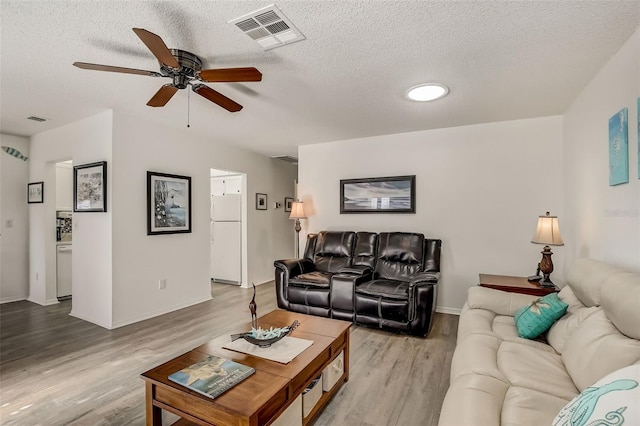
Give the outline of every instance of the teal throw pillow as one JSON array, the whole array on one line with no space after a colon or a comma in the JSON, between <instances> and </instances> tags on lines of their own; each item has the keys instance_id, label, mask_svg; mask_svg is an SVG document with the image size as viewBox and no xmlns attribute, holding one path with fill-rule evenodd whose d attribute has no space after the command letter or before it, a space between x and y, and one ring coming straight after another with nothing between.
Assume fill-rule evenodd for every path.
<instances>
[{"instance_id":1,"label":"teal throw pillow","mask_svg":"<svg viewBox=\"0 0 640 426\"><path fill-rule=\"evenodd\" d=\"M536 300L529 305L524 307L519 310L514 317L519 336L528 339L534 339L549 329L555 321L564 315L569 305L559 299L557 293L552 293Z\"/></svg>"}]
</instances>

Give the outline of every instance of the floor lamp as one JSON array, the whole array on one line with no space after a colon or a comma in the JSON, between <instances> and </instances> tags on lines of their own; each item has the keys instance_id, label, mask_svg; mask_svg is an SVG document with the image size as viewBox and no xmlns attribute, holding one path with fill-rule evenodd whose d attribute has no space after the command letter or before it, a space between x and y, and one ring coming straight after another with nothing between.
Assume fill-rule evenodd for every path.
<instances>
[{"instance_id":1,"label":"floor lamp","mask_svg":"<svg viewBox=\"0 0 640 426\"><path fill-rule=\"evenodd\" d=\"M300 219L306 219L303 207L303 202L298 200L293 202L291 208L291 213L289 217L291 219L295 219L295 229L296 233L295 248L295 254L296 258L300 258L299 251L299 235L301 228Z\"/></svg>"}]
</instances>

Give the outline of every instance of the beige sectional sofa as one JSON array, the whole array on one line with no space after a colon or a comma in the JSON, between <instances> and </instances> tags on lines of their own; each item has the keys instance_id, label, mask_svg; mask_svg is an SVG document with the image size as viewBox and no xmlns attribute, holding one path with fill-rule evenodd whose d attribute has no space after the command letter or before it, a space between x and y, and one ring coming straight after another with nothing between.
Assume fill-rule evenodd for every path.
<instances>
[{"instance_id":1,"label":"beige sectional sofa","mask_svg":"<svg viewBox=\"0 0 640 426\"><path fill-rule=\"evenodd\" d=\"M529 304L538 297L500 291L482 287L469 288L467 302L462 310L459 322L457 345L453 356L450 377L450 386L444 401L439 422L439 426L486 425L551 425L559 411L580 393L608 374L627 366L640 363L640 274L626 272L604 263L589 259L579 259L571 269L566 285L558 295L569 306L567 313L552 326L545 339L529 340L518 337L513 315L522 307Z\"/></svg>"}]
</instances>

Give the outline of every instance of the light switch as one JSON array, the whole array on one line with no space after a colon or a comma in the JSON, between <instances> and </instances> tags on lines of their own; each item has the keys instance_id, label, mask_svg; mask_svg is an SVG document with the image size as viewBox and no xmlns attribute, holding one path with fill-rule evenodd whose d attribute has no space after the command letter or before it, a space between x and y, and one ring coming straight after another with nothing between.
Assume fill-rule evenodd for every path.
<instances>
[{"instance_id":1,"label":"light switch","mask_svg":"<svg viewBox=\"0 0 640 426\"><path fill-rule=\"evenodd\" d=\"M11 219L7 219L6 222L6 228L12 228L13 226L13 220Z\"/></svg>"}]
</instances>

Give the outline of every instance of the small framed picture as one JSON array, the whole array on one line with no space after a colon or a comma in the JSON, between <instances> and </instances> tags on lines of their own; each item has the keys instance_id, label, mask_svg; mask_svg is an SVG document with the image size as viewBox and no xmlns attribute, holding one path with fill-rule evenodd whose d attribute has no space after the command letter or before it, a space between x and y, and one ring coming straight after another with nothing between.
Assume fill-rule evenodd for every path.
<instances>
[{"instance_id":1,"label":"small framed picture","mask_svg":"<svg viewBox=\"0 0 640 426\"><path fill-rule=\"evenodd\" d=\"M74 186L74 199L73 212L107 212L107 206L106 200L107 192L107 163L104 161L84 165L74 166L73 184Z\"/></svg>"},{"instance_id":2,"label":"small framed picture","mask_svg":"<svg viewBox=\"0 0 640 426\"><path fill-rule=\"evenodd\" d=\"M284 206L285 212L291 212L292 208L293 198L287 197L285 197L284 202Z\"/></svg>"},{"instance_id":3,"label":"small framed picture","mask_svg":"<svg viewBox=\"0 0 640 426\"><path fill-rule=\"evenodd\" d=\"M259 210L267 210L267 194L257 193L256 194L256 209Z\"/></svg>"},{"instance_id":4,"label":"small framed picture","mask_svg":"<svg viewBox=\"0 0 640 426\"><path fill-rule=\"evenodd\" d=\"M191 177L147 171L147 235L186 233L191 233Z\"/></svg>"},{"instance_id":5,"label":"small framed picture","mask_svg":"<svg viewBox=\"0 0 640 426\"><path fill-rule=\"evenodd\" d=\"M35 203L43 203L43 190L44 182L37 182L33 183L28 183L28 204Z\"/></svg>"}]
</instances>

